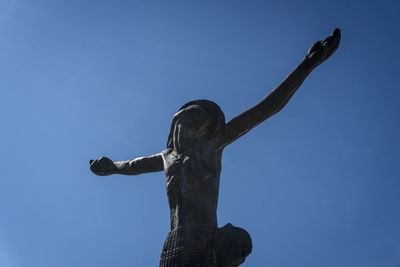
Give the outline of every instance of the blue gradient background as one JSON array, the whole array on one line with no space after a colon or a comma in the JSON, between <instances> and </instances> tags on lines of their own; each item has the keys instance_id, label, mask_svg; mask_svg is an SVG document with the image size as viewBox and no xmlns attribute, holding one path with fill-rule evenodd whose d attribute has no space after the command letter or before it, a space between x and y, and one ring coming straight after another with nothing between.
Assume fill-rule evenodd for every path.
<instances>
[{"instance_id":1,"label":"blue gradient background","mask_svg":"<svg viewBox=\"0 0 400 267\"><path fill-rule=\"evenodd\" d=\"M105 155L114 160L126 160L164 150L172 116L183 103L200 98L213 100L221 106L228 120L256 104L289 74L301 60L312 43L327 36L336 27L342 28L342 43L336 54L313 72L283 110L225 149L223 159L218 216L220 226L229 222L248 230L253 238L253 252L242 266L263 267L396 267L400 266L400 186L399 53L400 1L100 1L0 0L0 267L100 267L157 266L163 242L169 229L169 214L163 173L147 174L135 177L125 176L98 177L90 173L88 160Z\"/></svg>"}]
</instances>

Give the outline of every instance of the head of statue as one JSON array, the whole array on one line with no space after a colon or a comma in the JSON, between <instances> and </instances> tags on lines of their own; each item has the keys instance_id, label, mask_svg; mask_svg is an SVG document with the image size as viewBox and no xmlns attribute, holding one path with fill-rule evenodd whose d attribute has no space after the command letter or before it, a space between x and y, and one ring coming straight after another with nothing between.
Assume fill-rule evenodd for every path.
<instances>
[{"instance_id":1,"label":"head of statue","mask_svg":"<svg viewBox=\"0 0 400 267\"><path fill-rule=\"evenodd\" d=\"M196 100L188 103L181 107L178 112L174 115L171 126L170 133L168 138L167 147L176 150L184 151L190 148L200 140L207 141L212 139L225 123L225 118L223 113L219 106L213 102L208 100Z\"/></svg>"}]
</instances>

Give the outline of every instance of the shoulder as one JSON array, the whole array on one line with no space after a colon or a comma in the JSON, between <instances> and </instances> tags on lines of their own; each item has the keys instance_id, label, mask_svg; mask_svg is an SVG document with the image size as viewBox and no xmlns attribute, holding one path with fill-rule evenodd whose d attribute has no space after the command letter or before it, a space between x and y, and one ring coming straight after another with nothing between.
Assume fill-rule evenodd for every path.
<instances>
[{"instance_id":1,"label":"shoulder","mask_svg":"<svg viewBox=\"0 0 400 267\"><path fill-rule=\"evenodd\" d=\"M224 128L222 128L211 137L209 144L209 149L217 151L222 151L224 147L223 145L224 143Z\"/></svg>"},{"instance_id":2,"label":"shoulder","mask_svg":"<svg viewBox=\"0 0 400 267\"><path fill-rule=\"evenodd\" d=\"M174 150L172 148L168 148L164 150L159 153L160 156L164 156L169 154Z\"/></svg>"}]
</instances>

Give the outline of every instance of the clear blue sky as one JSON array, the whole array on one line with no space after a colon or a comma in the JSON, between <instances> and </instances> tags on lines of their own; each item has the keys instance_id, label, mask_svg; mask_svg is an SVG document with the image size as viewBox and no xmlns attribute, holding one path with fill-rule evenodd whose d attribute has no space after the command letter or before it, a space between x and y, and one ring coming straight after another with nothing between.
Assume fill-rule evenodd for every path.
<instances>
[{"instance_id":1,"label":"clear blue sky","mask_svg":"<svg viewBox=\"0 0 400 267\"><path fill-rule=\"evenodd\" d=\"M312 43L327 36L336 27L342 28L342 43L336 54L313 72L283 110L224 150L218 216L220 226L230 222L247 230L253 237L253 251L243 267L400 267L400 149L399 91L400 3L395 1L100 1L0 0L0 267L100 267L157 266L163 242L169 229L169 214L163 173L128 176L98 177L90 173L88 160L105 155L114 160L126 160L159 152L165 148L171 118L181 105L191 100L201 98L213 100L221 106L228 120L254 105L273 89L301 60Z\"/></svg>"}]
</instances>

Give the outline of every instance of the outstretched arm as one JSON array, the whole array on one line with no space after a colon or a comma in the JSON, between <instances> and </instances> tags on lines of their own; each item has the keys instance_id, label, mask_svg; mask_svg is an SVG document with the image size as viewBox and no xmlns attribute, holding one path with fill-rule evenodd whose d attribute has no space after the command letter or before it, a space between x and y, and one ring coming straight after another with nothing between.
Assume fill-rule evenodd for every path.
<instances>
[{"instance_id":1,"label":"outstretched arm","mask_svg":"<svg viewBox=\"0 0 400 267\"><path fill-rule=\"evenodd\" d=\"M90 160L90 167L91 171L97 175L104 176L113 174L136 175L144 173L163 171L163 161L161 153L150 156L146 157L142 157L127 161L118 161L114 162L106 157L102 157L97 160Z\"/></svg>"},{"instance_id":2,"label":"outstretched arm","mask_svg":"<svg viewBox=\"0 0 400 267\"><path fill-rule=\"evenodd\" d=\"M313 69L330 57L339 46L340 38L340 29L335 29L331 36L327 37L324 41L318 41L311 47L303 60L288 77L260 102L252 108L229 121L221 131L221 140L219 146L220 149L224 147L240 137L265 120L280 111L286 104Z\"/></svg>"}]
</instances>

